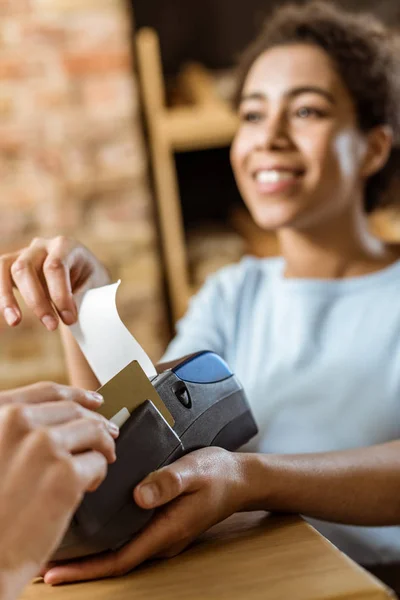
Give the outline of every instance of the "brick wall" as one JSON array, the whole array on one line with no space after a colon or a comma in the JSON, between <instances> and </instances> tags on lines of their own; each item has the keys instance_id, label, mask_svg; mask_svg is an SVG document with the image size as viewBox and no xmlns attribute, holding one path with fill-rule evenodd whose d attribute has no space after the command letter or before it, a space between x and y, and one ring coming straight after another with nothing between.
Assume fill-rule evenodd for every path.
<instances>
[{"instance_id":1,"label":"brick wall","mask_svg":"<svg viewBox=\"0 0 400 600\"><path fill-rule=\"evenodd\" d=\"M133 71L130 23L124 0L0 0L0 168L1 186L0 253L25 246L33 236L70 235L81 240L106 262L115 278L121 277L125 285L121 292L121 316L155 361L161 353L166 339L163 303L161 295L159 261L151 198L147 184L146 163L139 118L138 97ZM66 380L58 333L50 334L27 314L22 325L12 331L0 323L0 389L39 379Z\"/></svg>"}]
</instances>

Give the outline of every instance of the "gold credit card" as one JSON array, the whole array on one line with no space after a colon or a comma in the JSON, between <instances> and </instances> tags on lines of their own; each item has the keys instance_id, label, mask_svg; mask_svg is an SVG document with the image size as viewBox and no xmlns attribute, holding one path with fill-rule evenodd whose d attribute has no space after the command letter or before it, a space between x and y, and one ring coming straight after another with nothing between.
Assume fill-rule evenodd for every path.
<instances>
[{"instance_id":1,"label":"gold credit card","mask_svg":"<svg viewBox=\"0 0 400 600\"><path fill-rule=\"evenodd\" d=\"M101 387L98 391L104 398L104 403L97 411L109 420L113 417L122 409L125 408L131 413L141 404L147 400L152 401L169 425L173 427L175 422L173 417L154 387L142 369L137 361L132 361L109 381Z\"/></svg>"}]
</instances>

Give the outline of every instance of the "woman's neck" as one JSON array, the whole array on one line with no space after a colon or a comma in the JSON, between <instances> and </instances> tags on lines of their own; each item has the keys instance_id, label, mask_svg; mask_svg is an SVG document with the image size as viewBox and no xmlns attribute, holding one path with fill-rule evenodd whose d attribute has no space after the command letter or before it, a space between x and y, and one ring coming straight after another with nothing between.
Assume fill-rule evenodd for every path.
<instances>
[{"instance_id":1,"label":"woman's neck","mask_svg":"<svg viewBox=\"0 0 400 600\"><path fill-rule=\"evenodd\" d=\"M399 257L382 242L373 236L369 231L366 216L360 211L356 211L351 215L340 215L335 219L313 228L303 229L282 228L278 233L282 254L286 264L285 277L290 278L303 278L336 279L363 275L377 271L390 265Z\"/></svg>"}]
</instances>

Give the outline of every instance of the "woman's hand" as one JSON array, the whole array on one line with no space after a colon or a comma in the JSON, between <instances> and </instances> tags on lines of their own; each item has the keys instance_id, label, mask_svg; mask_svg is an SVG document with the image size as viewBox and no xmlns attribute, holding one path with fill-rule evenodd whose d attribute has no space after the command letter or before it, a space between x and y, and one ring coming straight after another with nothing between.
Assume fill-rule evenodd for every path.
<instances>
[{"instance_id":1,"label":"woman's hand","mask_svg":"<svg viewBox=\"0 0 400 600\"><path fill-rule=\"evenodd\" d=\"M43 384L17 390L13 399L13 392L1 393L0 420L0 526L1 536L0 559L0 595L1 599L16 598L29 579L37 574L60 542L72 516L85 492L96 489L106 475L107 464L115 461L115 444L113 438L118 436L118 429L99 415L88 409L100 404L97 398L90 393L54 384Z\"/></svg>"},{"instance_id":2,"label":"woman's hand","mask_svg":"<svg viewBox=\"0 0 400 600\"><path fill-rule=\"evenodd\" d=\"M240 509L245 496L246 482L240 454L231 453L219 448L207 448L187 455L174 463L151 474L134 489L134 498L138 505L146 509L161 507L147 527L131 542L115 553L109 553L100 557L50 568L45 574L45 582L52 584L101 578L125 574L144 561L151 558L172 557L184 550L196 537L216 523L221 521Z\"/></svg>"},{"instance_id":3,"label":"woman's hand","mask_svg":"<svg viewBox=\"0 0 400 600\"><path fill-rule=\"evenodd\" d=\"M87 248L70 238L61 236L51 239L35 238L28 247L14 253L0 256L0 310L9 326L17 326L21 320L21 312L13 291L13 286L19 290L26 304L50 332L58 328L59 318L67 325L71 325L77 321L77 310L73 295L91 288L105 285L110 281L105 268Z\"/></svg>"}]
</instances>

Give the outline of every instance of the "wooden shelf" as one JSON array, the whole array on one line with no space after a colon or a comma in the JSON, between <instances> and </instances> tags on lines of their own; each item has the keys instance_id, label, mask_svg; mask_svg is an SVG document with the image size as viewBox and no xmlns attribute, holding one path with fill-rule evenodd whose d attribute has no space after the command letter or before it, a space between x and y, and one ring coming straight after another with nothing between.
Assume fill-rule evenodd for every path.
<instances>
[{"instance_id":1,"label":"wooden shelf","mask_svg":"<svg viewBox=\"0 0 400 600\"><path fill-rule=\"evenodd\" d=\"M162 71L159 41L155 31L147 27L138 31L136 38L136 52L143 105L149 140L151 163L160 229L162 247L172 319L174 323L184 314L192 291L189 278L188 263L178 182L174 158L174 152L192 151L226 146L230 144L237 128L237 117L229 105L217 95L213 79L203 66L196 64L188 65L179 76L179 83L182 93L188 100L188 106L167 107L165 85Z\"/></svg>"},{"instance_id":2,"label":"wooden shelf","mask_svg":"<svg viewBox=\"0 0 400 600\"><path fill-rule=\"evenodd\" d=\"M236 117L228 111L217 107L206 106L195 109L188 107L171 109L164 115L160 124L163 134L169 141L171 151L187 151L226 146L231 143L237 124Z\"/></svg>"}]
</instances>

